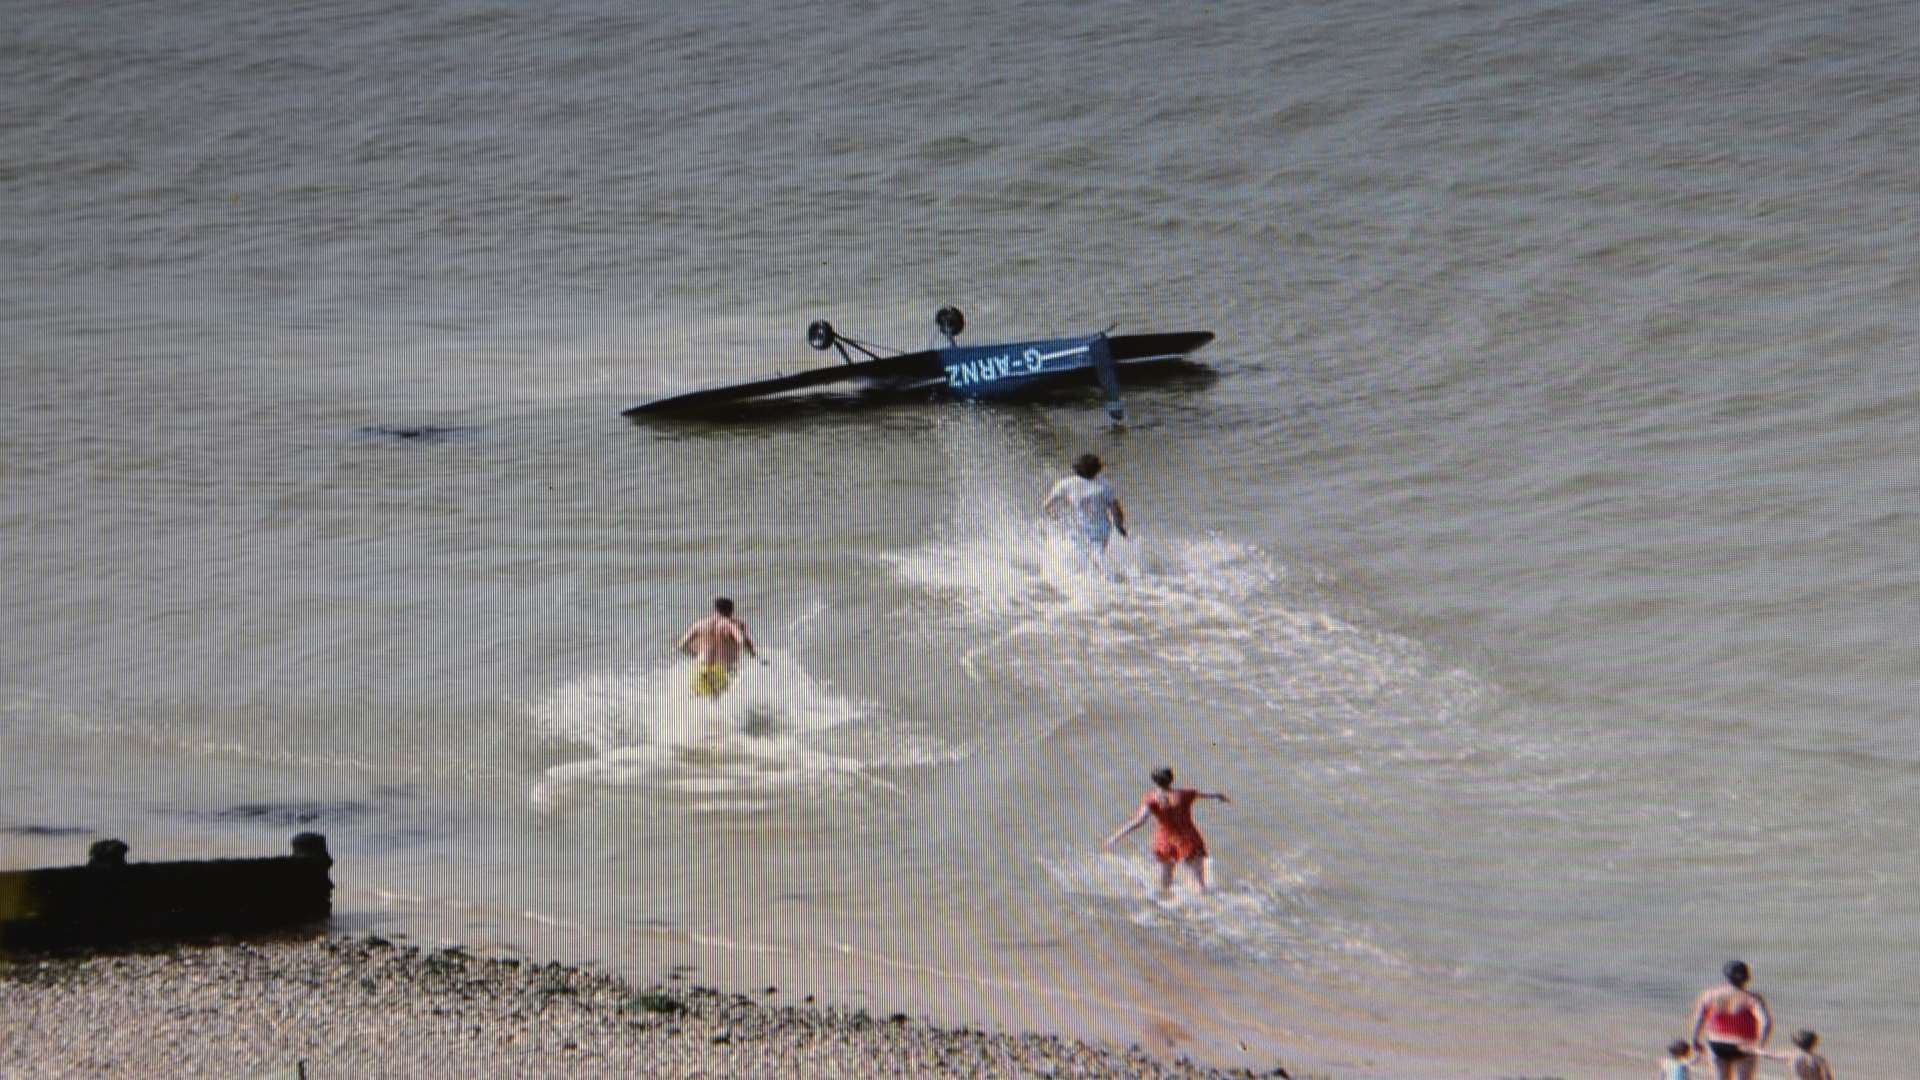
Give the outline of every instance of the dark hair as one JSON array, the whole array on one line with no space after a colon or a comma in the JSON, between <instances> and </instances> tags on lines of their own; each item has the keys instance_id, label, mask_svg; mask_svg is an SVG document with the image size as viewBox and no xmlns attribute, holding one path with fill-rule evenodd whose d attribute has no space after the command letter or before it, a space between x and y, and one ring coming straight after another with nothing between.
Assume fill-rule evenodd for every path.
<instances>
[{"instance_id":1,"label":"dark hair","mask_svg":"<svg viewBox=\"0 0 1920 1080\"><path fill-rule=\"evenodd\" d=\"M1728 961L1723 967L1722 972L1728 982L1738 988L1743 988L1750 979L1751 975L1750 970L1745 962L1737 959Z\"/></svg>"},{"instance_id":2,"label":"dark hair","mask_svg":"<svg viewBox=\"0 0 1920 1080\"><path fill-rule=\"evenodd\" d=\"M1174 775L1171 766L1163 766L1154 770L1150 775L1151 780L1160 788L1169 788L1173 781Z\"/></svg>"},{"instance_id":3,"label":"dark hair","mask_svg":"<svg viewBox=\"0 0 1920 1080\"><path fill-rule=\"evenodd\" d=\"M1818 1039L1818 1034L1809 1029L1800 1029L1791 1038L1791 1042L1797 1047L1805 1051L1811 1052Z\"/></svg>"},{"instance_id":4,"label":"dark hair","mask_svg":"<svg viewBox=\"0 0 1920 1080\"><path fill-rule=\"evenodd\" d=\"M716 597L713 603L715 611L724 616L731 617L734 610L734 604L731 598L724 597Z\"/></svg>"},{"instance_id":5,"label":"dark hair","mask_svg":"<svg viewBox=\"0 0 1920 1080\"><path fill-rule=\"evenodd\" d=\"M1676 1039L1668 1044L1667 1049L1669 1056L1677 1058L1686 1057L1692 1045L1686 1039Z\"/></svg>"},{"instance_id":6,"label":"dark hair","mask_svg":"<svg viewBox=\"0 0 1920 1080\"><path fill-rule=\"evenodd\" d=\"M1086 479L1092 479L1101 471L1103 466L1099 457L1091 453L1084 453L1073 461L1072 469L1075 473Z\"/></svg>"}]
</instances>

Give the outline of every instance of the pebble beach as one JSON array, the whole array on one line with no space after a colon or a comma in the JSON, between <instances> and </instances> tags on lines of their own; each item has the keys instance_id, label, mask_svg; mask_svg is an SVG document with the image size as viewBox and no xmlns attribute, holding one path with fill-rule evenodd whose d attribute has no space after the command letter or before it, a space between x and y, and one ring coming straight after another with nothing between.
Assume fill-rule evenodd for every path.
<instances>
[{"instance_id":1,"label":"pebble beach","mask_svg":"<svg viewBox=\"0 0 1920 1080\"><path fill-rule=\"evenodd\" d=\"M938 1027L914 1017L784 1001L777 986L754 995L723 993L673 979L645 987L576 967L390 942L375 936L335 936L159 947L106 954L14 957L0 962L0 1075L11 1080L64 1077L496 1077L893 1077L898 1076L1199 1078L1288 1074L1282 1065L1266 1072L1217 1071L1186 1060L1162 1061L1137 1049L1097 1046L1053 1036Z\"/></svg>"}]
</instances>

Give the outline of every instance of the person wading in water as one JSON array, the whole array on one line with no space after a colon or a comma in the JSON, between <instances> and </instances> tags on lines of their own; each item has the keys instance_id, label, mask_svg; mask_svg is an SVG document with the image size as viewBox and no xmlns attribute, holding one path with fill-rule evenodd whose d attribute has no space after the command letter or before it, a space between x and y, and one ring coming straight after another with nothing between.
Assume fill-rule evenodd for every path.
<instances>
[{"instance_id":1,"label":"person wading in water","mask_svg":"<svg viewBox=\"0 0 1920 1080\"><path fill-rule=\"evenodd\" d=\"M1084 558L1102 566L1111 534L1115 530L1123 537L1127 536L1125 512L1111 484L1099 475L1104 467L1098 456L1085 452L1072 465L1073 473L1057 482L1042 501L1042 513L1050 519L1066 521L1066 532Z\"/></svg>"},{"instance_id":2,"label":"person wading in water","mask_svg":"<svg viewBox=\"0 0 1920 1080\"><path fill-rule=\"evenodd\" d=\"M1105 841L1107 850L1152 817L1156 823L1151 849L1162 870L1161 889L1163 893L1170 890L1176 863L1186 863L1200 892L1207 892L1205 861L1208 853L1204 839L1192 821L1192 805L1200 799L1213 799L1226 803L1230 801L1224 793L1209 793L1190 788L1176 789L1172 787L1174 776L1172 768L1163 766L1152 773L1151 778L1156 787L1143 797L1137 814Z\"/></svg>"},{"instance_id":3,"label":"person wading in water","mask_svg":"<svg viewBox=\"0 0 1920 1080\"><path fill-rule=\"evenodd\" d=\"M757 658L757 651L744 622L733 617L734 605L731 599L720 596L713 601L713 613L697 621L689 627L676 646L676 650L695 656L697 667L691 684L694 696L712 699L718 698L729 686L738 667L740 651L744 647L748 654Z\"/></svg>"}]
</instances>

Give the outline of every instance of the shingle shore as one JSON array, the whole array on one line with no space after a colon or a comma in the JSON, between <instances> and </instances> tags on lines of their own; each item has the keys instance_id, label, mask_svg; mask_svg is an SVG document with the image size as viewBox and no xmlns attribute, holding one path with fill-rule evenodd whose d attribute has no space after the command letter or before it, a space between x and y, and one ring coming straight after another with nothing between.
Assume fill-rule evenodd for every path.
<instances>
[{"instance_id":1,"label":"shingle shore","mask_svg":"<svg viewBox=\"0 0 1920 1080\"><path fill-rule=\"evenodd\" d=\"M305 1062L308 1080L374 1077L780 1077L965 1077L1132 1078L1248 1077L1245 1070L1221 1071L1051 1036L940 1028L899 1014L882 1018L843 1008L777 1005L773 989L758 998L678 984L639 988L610 976L565 966L392 944L376 937L333 937L217 944L85 956L0 959L0 1077L207 1077L242 1080Z\"/></svg>"}]
</instances>

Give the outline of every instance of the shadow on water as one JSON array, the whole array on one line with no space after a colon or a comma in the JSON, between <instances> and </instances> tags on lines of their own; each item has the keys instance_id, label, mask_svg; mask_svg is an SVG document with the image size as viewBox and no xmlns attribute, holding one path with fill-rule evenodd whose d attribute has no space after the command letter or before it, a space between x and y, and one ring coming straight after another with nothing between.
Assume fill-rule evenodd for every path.
<instances>
[{"instance_id":1,"label":"shadow on water","mask_svg":"<svg viewBox=\"0 0 1920 1080\"><path fill-rule=\"evenodd\" d=\"M468 426L447 426L425 425L410 426L392 425L371 425L357 429L354 433L355 437L362 440L401 443L429 444L461 441L473 437L479 429Z\"/></svg>"},{"instance_id":2,"label":"shadow on water","mask_svg":"<svg viewBox=\"0 0 1920 1080\"><path fill-rule=\"evenodd\" d=\"M722 402L670 414L638 414L626 416L636 426L681 436L703 436L720 427L735 428L775 427L801 422L847 422L918 410L918 406L993 408L997 405L962 400L922 387L907 390L888 388L834 389L756 399ZM1212 367L1191 360L1158 363L1128 372L1122 392L1138 387L1204 388L1220 377ZM1027 405L1080 405L1092 409L1100 408L1099 388L1089 380L1074 379L1035 387L1022 393L1017 402Z\"/></svg>"},{"instance_id":3,"label":"shadow on water","mask_svg":"<svg viewBox=\"0 0 1920 1080\"><path fill-rule=\"evenodd\" d=\"M251 828L341 830L351 833L356 849L366 852L391 853L443 841L458 827L444 819L421 821L401 807L417 793L411 787L387 785L374 790L375 801L354 800L297 800L235 803L216 810L183 812L183 817Z\"/></svg>"},{"instance_id":4,"label":"shadow on water","mask_svg":"<svg viewBox=\"0 0 1920 1080\"><path fill-rule=\"evenodd\" d=\"M245 803L232 805L213 814L218 820L286 826L299 826L312 824L341 822L359 818L373 810L369 804L356 801L327 802Z\"/></svg>"},{"instance_id":5,"label":"shadow on water","mask_svg":"<svg viewBox=\"0 0 1920 1080\"><path fill-rule=\"evenodd\" d=\"M20 825L0 827L0 833L28 837L58 837L90 835L95 831L85 827L35 824Z\"/></svg>"},{"instance_id":6,"label":"shadow on water","mask_svg":"<svg viewBox=\"0 0 1920 1080\"><path fill-rule=\"evenodd\" d=\"M768 738L778 733L780 727L778 715L765 707L754 706L748 708L742 719L740 731L746 736L758 738Z\"/></svg>"}]
</instances>

